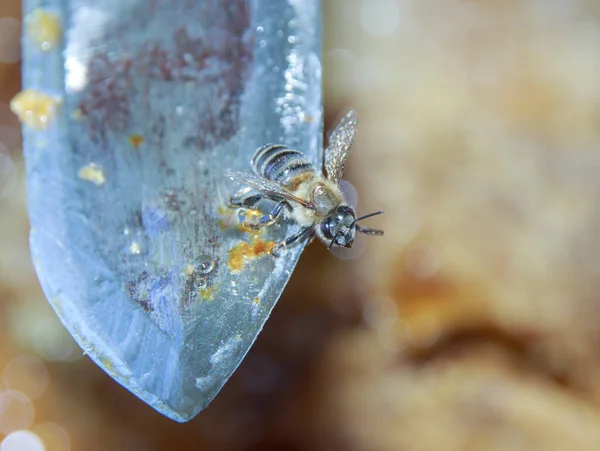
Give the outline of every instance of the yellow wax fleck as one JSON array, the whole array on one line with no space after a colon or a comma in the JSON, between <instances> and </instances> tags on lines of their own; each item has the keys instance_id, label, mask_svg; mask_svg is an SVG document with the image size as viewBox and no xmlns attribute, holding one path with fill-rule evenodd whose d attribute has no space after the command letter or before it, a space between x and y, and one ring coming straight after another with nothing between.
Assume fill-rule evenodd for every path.
<instances>
[{"instance_id":1,"label":"yellow wax fleck","mask_svg":"<svg viewBox=\"0 0 600 451\"><path fill-rule=\"evenodd\" d=\"M133 148L137 150L144 142L144 137L138 134L131 134L129 137L129 141Z\"/></svg>"},{"instance_id":2,"label":"yellow wax fleck","mask_svg":"<svg viewBox=\"0 0 600 451\"><path fill-rule=\"evenodd\" d=\"M20 92L11 100L10 106L13 113L17 115L20 121L27 126L36 129L43 129L47 128L50 122L56 113L57 106L61 104L62 100L32 89L28 89Z\"/></svg>"},{"instance_id":3,"label":"yellow wax fleck","mask_svg":"<svg viewBox=\"0 0 600 451\"><path fill-rule=\"evenodd\" d=\"M98 186L105 184L105 179L103 171L101 167L94 163L90 163L79 170L78 176L82 179L93 183Z\"/></svg>"},{"instance_id":4,"label":"yellow wax fleck","mask_svg":"<svg viewBox=\"0 0 600 451\"><path fill-rule=\"evenodd\" d=\"M207 301L213 300L215 292L217 285L215 285L209 288L201 289L199 293L199 296L202 300Z\"/></svg>"},{"instance_id":5,"label":"yellow wax fleck","mask_svg":"<svg viewBox=\"0 0 600 451\"><path fill-rule=\"evenodd\" d=\"M139 255L141 252L141 248L139 243L134 241L130 246L130 253L135 255Z\"/></svg>"},{"instance_id":6,"label":"yellow wax fleck","mask_svg":"<svg viewBox=\"0 0 600 451\"><path fill-rule=\"evenodd\" d=\"M40 9L36 9L29 14L26 18L25 21L27 32L40 47L41 51L50 51L53 47L59 43L62 33L62 26L59 18L56 14Z\"/></svg>"},{"instance_id":7,"label":"yellow wax fleck","mask_svg":"<svg viewBox=\"0 0 600 451\"><path fill-rule=\"evenodd\" d=\"M183 272L185 275L189 276L193 275L196 270L196 268L194 265L190 264L189 264L184 267Z\"/></svg>"}]
</instances>

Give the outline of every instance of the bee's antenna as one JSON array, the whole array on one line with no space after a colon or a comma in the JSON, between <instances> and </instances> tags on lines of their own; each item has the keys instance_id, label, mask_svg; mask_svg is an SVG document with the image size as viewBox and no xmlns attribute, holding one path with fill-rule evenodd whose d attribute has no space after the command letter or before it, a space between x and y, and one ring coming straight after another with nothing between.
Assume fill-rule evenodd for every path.
<instances>
[{"instance_id":1,"label":"bee's antenna","mask_svg":"<svg viewBox=\"0 0 600 451\"><path fill-rule=\"evenodd\" d=\"M338 232L333 238L331 241L329 246L328 247L329 251L331 249L336 240L338 235L340 234Z\"/></svg>"},{"instance_id":2,"label":"bee's antenna","mask_svg":"<svg viewBox=\"0 0 600 451\"><path fill-rule=\"evenodd\" d=\"M357 225L356 227L358 231L364 234L375 235L383 235L384 232L382 230L372 229L364 227L359 226ZM374 216L379 215L384 213L383 209L379 211L362 216L353 221L352 225L355 225L358 221Z\"/></svg>"},{"instance_id":3,"label":"bee's antenna","mask_svg":"<svg viewBox=\"0 0 600 451\"><path fill-rule=\"evenodd\" d=\"M379 215L384 213L384 210L379 210L381 211L374 212L360 217L354 220L352 224L351 223L351 227L357 223L358 221L374 216Z\"/></svg>"},{"instance_id":4,"label":"bee's antenna","mask_svg":"<svg viewBox=\"0 0 600 451\"><path fill-rule=\"evenodd\" d=\"M380 236L384 234L384 233L382 230L374 229L363 227L357 225L356 227L358 231L364 234L373 235L378 235Z\"/></svg>"}]
</instances>

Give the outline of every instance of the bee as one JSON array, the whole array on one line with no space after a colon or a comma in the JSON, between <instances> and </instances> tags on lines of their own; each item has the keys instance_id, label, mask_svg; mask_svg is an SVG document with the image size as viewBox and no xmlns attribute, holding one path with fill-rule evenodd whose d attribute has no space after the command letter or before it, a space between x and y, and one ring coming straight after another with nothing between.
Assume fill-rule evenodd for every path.
<instances>
[{"instance_id":1,"label":"bee","mask_svg":"<svg viewBox=\"0 0 600 451\"><path fill-rule=\"evenodd\" d=\"M300 226L300 230L275 246L271 252L274 256L278 256L280 250L306 237L311 240L316 236L330 249L335 245L351 248L357 232L370 235L383 235L383 231L360 226L359 221L383 213L384 210L357 217L355 209L346 202L340 188L340 183L349 151L352 145L357 128L358 120L356 112L351 110L342 119L330 135L328 145L324 152L324 173L320 171L298 151L281 144L266 144L256 150L251 160L251 164L254 174L239 172L228 172L227 177L246 187L230 198L231 206L252 209L262 199L267 199L277 202L276 206L269 212L250 222L246 221L243 225L255 229L274 224L283 212Z\"/></svg>"}]
</instances>

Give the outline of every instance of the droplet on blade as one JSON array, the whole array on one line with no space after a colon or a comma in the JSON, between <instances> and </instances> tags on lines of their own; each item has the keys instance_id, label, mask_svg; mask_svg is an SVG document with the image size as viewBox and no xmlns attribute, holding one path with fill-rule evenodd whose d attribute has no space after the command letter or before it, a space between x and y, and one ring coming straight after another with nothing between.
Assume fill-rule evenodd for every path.
<instances>
[{"instance_id":1,"label":"droplet on blade","mask_svg":"<svg viewBox=\"0 0 600 451\"><path fill-rule=\"evenodd\" d=\"M211 273L214 269L216 264L214 259L213 259L208 255L204 254L194 260L194 265L195 271L201 274L205 275Z\"/></svg>"}]
</instances>

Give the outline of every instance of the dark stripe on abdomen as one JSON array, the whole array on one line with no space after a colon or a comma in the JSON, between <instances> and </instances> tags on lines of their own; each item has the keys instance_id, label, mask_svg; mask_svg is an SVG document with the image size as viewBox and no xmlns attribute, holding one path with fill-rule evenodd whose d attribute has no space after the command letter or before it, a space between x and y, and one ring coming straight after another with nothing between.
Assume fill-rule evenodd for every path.
<instances>
[{"instance_id":1,"label":"dark stripe on abdomen","mask_svg":"<svg viewBox=\"0 0 600 451\"><path fill-rule=\"evenodd\" d=\"M253 168L257 175L261 175L262 171L261 168L264 168L265 163L275 154L276 154L280 151L288 149L286 146L279 144L267 144L258 148L255 152L252 158L251 164Z\"/></svg>"},{"instance_id":2,"label":"dark stripe on abdomen","mask_svg":"<svg viewBox=\"0 0 600 451\"><path fill-rule=\"evenodd\" d=\"M275 174L271 174L273 180L283 183L293 178L298 175L309 172L314 172L314 168L312 164L306 160L302 159L303 160L297 160L294 162L281 168L282 169Z\"/></svg>"},{"instance_id":3,"label":"dark stripe on abdomen","mask_svg":"<svg viewBox=\"0 0 600 451\"><path fill-rule=\"evenodd\" d=\"M301 152L289 148L283 145L278 145L268 144L257 149L252 159L252 165L256 174L265 178L283 183L295 176L305 172L314 172L314 168L312 164L306 160Z\"/></svg>"}]
</instances>

